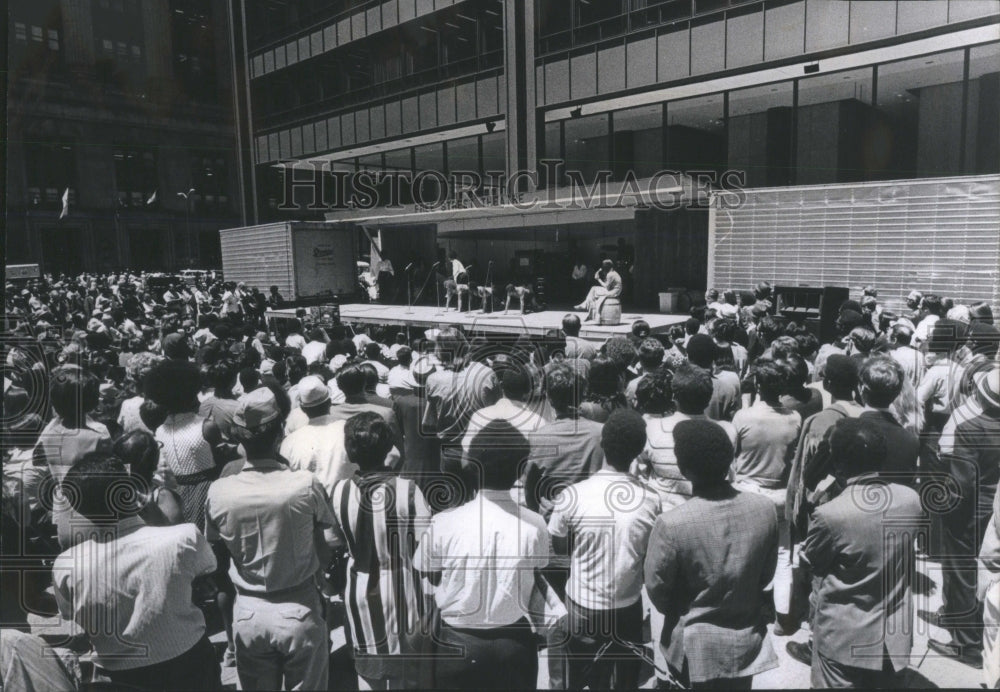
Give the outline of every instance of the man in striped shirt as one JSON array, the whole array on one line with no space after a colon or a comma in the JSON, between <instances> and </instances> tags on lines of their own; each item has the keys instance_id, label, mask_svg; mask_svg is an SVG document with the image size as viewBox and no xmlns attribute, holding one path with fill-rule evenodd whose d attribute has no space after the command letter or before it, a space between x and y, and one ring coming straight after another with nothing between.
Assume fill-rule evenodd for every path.
<instances>
[{"instance_id":1,"label":"man in striped shirt","mask_svg":"<svg viewBox=\"0 0 1000 692\"><path fill-rule=\"evenodd\" d=\"M337 483L332 494L336 537L348 550L347 579L344 597L358 680L359 689L399 689L415 677L416 662L408 645L424 611L419 579L413 567L416 540L429 521L430 511L420 490L414 482L387 470L384 462L393 445L391 429L379 414L371 411L357 414L346 422L344 432L348 459L359 467L359 472Z\"/></svg>"}]
</instances>

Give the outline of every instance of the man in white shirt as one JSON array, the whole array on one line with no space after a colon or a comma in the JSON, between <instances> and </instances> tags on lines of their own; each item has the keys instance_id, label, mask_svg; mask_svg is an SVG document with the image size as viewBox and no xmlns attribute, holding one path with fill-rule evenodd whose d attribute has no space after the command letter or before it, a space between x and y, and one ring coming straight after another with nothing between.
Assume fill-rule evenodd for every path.
<instances>
[{"instance_id":1,"label":"man in white shirt","mask_svg":"<svg viewBox=\"0 0 1000 692\"><path fill-rule=\"evenodd\" d=\"M603 426L601 443L605 458L602 469L590 477L560 491L548 524L555 552L566 552L572 543L570 570L566 588L566 604L570 636L568 689L580 689L587 684L591 689L608 688L614 671L615 689L637 688L641 660L631 656L622 643L642 644L643 609L642 604L643 568L649 536L660 509L659 498L628 473L630 464L646 444L646 424L637 412L617 409ZM592 665L594 656L604 644L612 644L604 656Z\"/></svg>"},{"instance_id":2,"label":"man in white shirt","mask_svg":"<svg viewBox=\"0 0 1000 692\"><path fill-rule=\"evenodd\" d=\"M466 272L466 268L462 262L458 258L457 252L453 250L449 253L449 258L451 262L452 275L452 279L457 282L459 275Z\"/></svg>"},{"instance_id":3,"label":"man in white shirt","mask_svg":"<svg viewBox=\"0 0 1000 692\"><path fill-rule=\"evenodd\" d=\"M519 461L527 457L530 448L526 440L507 421L495 421L486 426L473 441L469 453L479 485L478 495L463 505L437 513L419 539L413 566L424 576L425 592L433 596L440 613L441 625L437 643L443 654L435 661L433 687L455 689L534 688L537 682L538 649L528 621L530 603L539 579L538 570L548 565L552 547L543 518L513 501L510 491L518 475Z\"/></svg>"},{"instance_id":4,"label":"man in white shirt","mask_svg":"<svg viewBox=\"0 0 1000 692\"><path fill-rule=\"evenodd\" d=\"M922 343L928 339L935 323L940 319L944 312L941 299L938 295L929 294L924 296L921 302L921 310L925 315L916 326L913 337L913 342L914 346L919 347Z\"/></svg>"},{"instance_id":5,"label":"man in white shirt","mask_svg":"<svg viewBox=\"0 0 1000 692\"><path fill-rule=\"evenodd\" d=\"M88 538L60 555L53 566L54 593L62 618L76 622L88 635L96 653L96 660L115 684L147 689L216 689L220 687L220 666L207 637L204 616L194 602L200 584L215 571L217 563L213 551L199 529L188 523L165 527L148 526L137 515L139 507L124 508L122 489L132 487L133 478L119 459L104 452L89 453L67 472L62 484L73 488L74 510L95 525L99 538Z\"/></svg>"},{"instance_id":6,"label":"man in white shirt","mask_svg":"<svg viewBox=\"0 0 1000 692\"><path fill-rule=\"evenodd\" d=\"M344 434L345 420L334 420L330 417L331 401L329 388L318 376L306 376L299 384L300 409L308 419L307 423L291 432L282 442L279 454L287 460L291 470L307 470L313 473L331 498L337 482L354 474L359 468L347 459Z\"/></svg>"},{"instance_id":7,"label":"man in white shirt","mask_svg":"<svg viewBox=\"0 0 1000 692\"><path fill-rule=\"evenodd\" d=\"M470 419L462 442L463 452L467 453L476 435L491 422L501 420L508 422L522 435L530 440L532 434L548 422L526 404L532 390L530 378L526 370L519 367L509 369L504 373L501 386L503 396L495 404L480 409L474 413Z\"/></svg>"},{"instance_id":8,"label":"man in white shirt","mask_svg":"<svg viewBox=\"0 0 1000 692\"><path fill-rule=\"evenodd\" d=\"M328 340L325 333L321 327L315 327L309 331L309 340L302 349L302 354L306 359L307 364L311 364L325 358L325 352Z\"/></svg>"}]
</instances>

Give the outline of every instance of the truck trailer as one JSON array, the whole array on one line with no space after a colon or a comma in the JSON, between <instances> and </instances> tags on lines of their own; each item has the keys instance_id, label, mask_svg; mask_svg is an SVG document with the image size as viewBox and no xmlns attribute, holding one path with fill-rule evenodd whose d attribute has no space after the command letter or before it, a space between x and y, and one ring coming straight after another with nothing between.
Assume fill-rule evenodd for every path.
<instances>
[{"instance_id":1,"label":"truck trailer","mask_svg":"<svg viewBox=\"0 0 1000 692\"><path fill-rule=\"evenodd\" d=\"M322 222L285 221L246 227L219 230L224 277L227 281L245 282L248 287L257 286L264 294L274 284L285 299L300 304L334 299L343 300L354 296L357 291L357 235L354 228L345 228Z\"/></svg>"}]
</instances>

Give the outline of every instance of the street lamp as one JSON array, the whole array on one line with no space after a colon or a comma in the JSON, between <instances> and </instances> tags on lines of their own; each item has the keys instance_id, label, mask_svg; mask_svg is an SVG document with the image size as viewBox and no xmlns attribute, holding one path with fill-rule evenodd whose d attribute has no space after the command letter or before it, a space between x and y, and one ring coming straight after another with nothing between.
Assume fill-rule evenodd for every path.
<instances>
[{"instance_id":1,"label":"street lamp","mask_svg":"<svg viewBox=\"0 0 1000 692\"><path fill-rule=\"evenodd\" d=\"M177 196L183 198L185 201L185 217L186 221L185 226L186 243L188 255L187 260L190 265L192 255L190 225L190 216L191 202L196 191L194 187L185 192L177 192Z\"/></svg>"}]
</instances>

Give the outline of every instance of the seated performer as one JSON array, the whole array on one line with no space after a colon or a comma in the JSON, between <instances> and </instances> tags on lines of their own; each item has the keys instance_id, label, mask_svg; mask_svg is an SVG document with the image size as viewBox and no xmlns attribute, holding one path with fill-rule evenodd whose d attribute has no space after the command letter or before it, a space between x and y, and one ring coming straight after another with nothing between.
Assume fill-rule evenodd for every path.
<instances>
[{"instance_id":1,"label":"seated performer","mask_svg":"<svg viewBox=\"0 0 1000 692\"><path fill-rule=\"evenodd\" d=\"M465 295L466 311L471 310L470 301L469 275L464 271L456 275L454 279L446 279L444 285L446 292L446 299L445 310L449 310L452 296L457 296L457 311L462 313L462 297Z\"/></svg>"},{"instance_id":2,"label":"seated performer","mask_svg":"<svg viewBox=\"0 0 1000 692\"><path fill-rule=\"evenodd\" d=\"M620 297L622 292L622 278L614 268L614 263L609 259L604 259L600 270L595 273L595 278L599 285L591 288L584 302L573 307L574 309L589 311L585 321L596 320L606 299Z\"/></svg>"},{"instance_id":3,"label":"seated performer","mask_svg":"<svg viewBox=\"0 0 1000 692\"><path fill-rule=\"evenodd\" d=\"M537 311L537 307L534 298L534 294L532 288L526 285L516 285L513 283L508 283L505 290L506 296L504 314L508 314L509 309L512 299L516 297L519 301L521 314L527 314L526 307L530 306L532 311Z\"/></svg>"}]
</instances>

